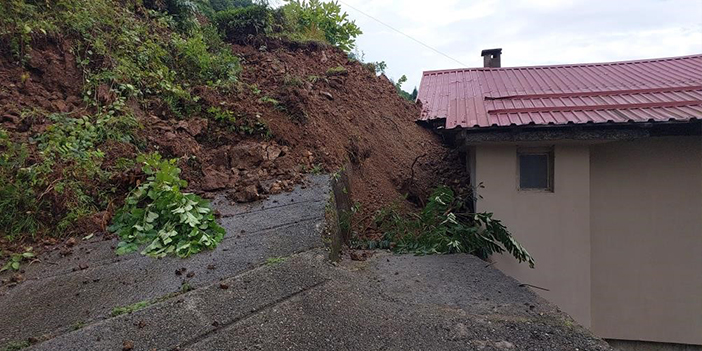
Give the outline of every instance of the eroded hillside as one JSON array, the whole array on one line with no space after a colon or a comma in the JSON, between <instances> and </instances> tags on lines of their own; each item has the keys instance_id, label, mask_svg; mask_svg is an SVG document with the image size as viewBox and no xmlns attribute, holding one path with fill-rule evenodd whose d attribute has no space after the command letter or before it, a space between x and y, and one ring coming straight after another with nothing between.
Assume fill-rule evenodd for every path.
<instances>
[{"instance_id":1,"label":"eroded hillside","mask_svg":"<svg viewBox=\"0 0 702 351\"><path fill-rule=\"evenodd\" d=\"M38 241L49 245L66 236L104 233L127 194L146 179L136 156L154 152L175 159L189 190L207 197L209 192L227 190L232 201L246 202L289 189L303 181L304 173L335 172L350 164L353 168L352 196L361 212L357 217L360 234L373 232L367 224L375 210L398 200L402 207L412 207L402 196L423 200L433 186L446 181L457 181L461 162L448 153L436 136L413 123L421 108L399 97L393 84L384 75L377 75L373 66L352 59L342 50L321 41L283 33L297 33L279 26L262 36L244 26L240 35L220 37L204 12L176 7L179 1L151 2L69 0L58 2L11 1L3 6L0 51L0 178L3 182L0 221L0 245L11 249Z\"/></svg>"}]
</instances>

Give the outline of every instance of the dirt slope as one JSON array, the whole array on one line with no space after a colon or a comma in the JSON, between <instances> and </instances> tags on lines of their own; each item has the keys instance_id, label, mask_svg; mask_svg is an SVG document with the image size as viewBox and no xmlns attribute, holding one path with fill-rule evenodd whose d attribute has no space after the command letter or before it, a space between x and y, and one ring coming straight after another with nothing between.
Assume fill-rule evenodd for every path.
<instances>
[{"instance_id":1,"label":"dirt slope","mask_svg":"<svg viewBox=\"0 0 702 351\"><path fill-rule=\"evenodd\" d=\"M300 47L280 42L268 42L265 51L252 46L234 46L234 52L245 60L243 79L252 84L258 84L263 92L280 101L290 113L271 113L267 119L278 141L304 153L311 152L315 160L321 161L327 171L332 172L350 162L352 166L352 197L368 210L372 211L410 192L422 192L424 198L428 190L444 179L437 178L437 174L456 170L453 161L445 163L445 159L451 156L436 135L414 123L420 111L420 107L399 97L390 81L383 75L377 76L358 62L348 60L345 54L337 49L324 47ZM342 66L346 73L330 75L326 72ZM414 183L410 190L411 165L419 157L414 168ZM302 81L297 86L290 81Z\"/></svg>"},{"instance_id":2,"label":"dirt slope","mask_svg":"<svg viewBox=\"0 0 702 351\"><path fill-rule=\"evenodd\" d=\"M424 199L432 187L439 183L455 181L460 170L460 161L446 149L435 135L413 123L421 108L399 97L390 81L383 76L377 76L359 62L349 60L344 52L336 48L317 44L305 45L273 39L258 39L248 45L232 45L233 52L242 59L243 70L238 88L225 92L205 86L195 86L192 91L200 97L201 113L179 120L155 103L126 101L143 127L139 133L144 142L143 150L137 150L132 144L112 142L100 146L105 155L103 167L112 167L121 157L133 158L140 151L158 151L167 157L178 158L190 191L204 194L228 188L231 201L247 202L288 189L302 181L305 172L335 172L348 163L353 166L352 197L363 209L358 218L368 220L373 212L409 193L411 198ZM80 99L83 79L66 38L41 38L33 41L32 58L23 69L12 62L7 51L0 54L0 125L16 141L31 141L52 123L45 117L49 113L65 113L72 117L87 115L91 109ZM110 206L85 219L75 232L79 234L105 230L112 214L128 191L143 177L137 167L117 174L103 184L96 181L95 188L116 187L118 192ZM232 111L238 122L247 126L252 133L233 132L204 112L214 109ZM98 99L107 100L113 98L97 89ZM402 205L410 208L410 203L403 200ZM413 181L411 166L415 160ZM62 199L53 199L60 205ZM38 163L41 156L34 155Z\"/></svg>"}]
</instances>

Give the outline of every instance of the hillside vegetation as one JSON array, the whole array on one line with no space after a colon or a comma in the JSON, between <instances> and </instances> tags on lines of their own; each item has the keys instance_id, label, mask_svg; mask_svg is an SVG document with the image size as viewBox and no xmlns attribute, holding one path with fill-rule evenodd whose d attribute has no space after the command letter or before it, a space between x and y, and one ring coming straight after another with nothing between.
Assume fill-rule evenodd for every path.
<instances>
[{"instance_id":1,"label":"hillside vegetation","mask_svg":"<svg viewBox=\"0 0 702 351\"><path fill-rule=\"evenodd\" d=\"M246 202L287 190L302 182L304 173L336 172L345 167L353 168L351 180L355 233L361 246L404 233L385 233L377 214L391 204L398 217L424 203L434 187L445 183L459 189L467 189L461 158L444 148L436 136L413 123L421 108L401 89L402 79L395 84L382 75L386 63L363 63L354 43L361 31L336 4L317 1L290 1L278 8L245 0L2 0L0 19L0 249L21 252L28 246L51 245L69 235L115 234L121 238L117 253L140 250L145 254L158 257L172 253L183 257L215 246L224 234L205 198L224 190L231 201ZM446 246L443 241L438 247L431 243L421 246L427 252ZM460 228L450 236L465 236L467 232Z\"/></svg>"},{"instance_id":2,"label":"hillside vegetation","mask_svg":"<svg viewBox=\"0 0 702 351\"><path fill-rule=\"evenodd\" d=\"M1 90L0 161L0 233L5 243L104 231L128 194L147 179L138 156L153 152L178 161L187 190L202 193L228 188L233 200L250 201L270 192L284 191L300 181L302 172L338 169L348 158L351 140L360 136L347 134L335 145L321 141L330 135L321 135L318 140L302 137L308 130L313 133L319 117L302 95L314 94L326 100L342 88L349 74L371 79L370 84L387 88L387 82L375 76L373 67L348 60L345 51L350 51L360 31L334 3L292 1L277 9L247 1L220 1L4 0L0 15ZM278 55L311 57L318 53L324 58L309 67L282 67ZM249 50L266 57L266 62L255 62ZM271 74L251 77L250 72ZM328 92L317 95L322 86Z\"/></svg>"}]
</instances>

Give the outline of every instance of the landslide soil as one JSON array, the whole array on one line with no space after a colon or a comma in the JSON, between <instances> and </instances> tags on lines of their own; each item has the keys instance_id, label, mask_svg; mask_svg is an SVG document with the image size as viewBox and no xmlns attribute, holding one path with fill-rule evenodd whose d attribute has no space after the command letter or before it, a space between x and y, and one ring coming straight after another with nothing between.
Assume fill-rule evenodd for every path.
<instances>
[{"instance_id":1,"label":"landslide soil","mask_svg":"<svg viewBox=\"0 0 702 351\"><path fill-rule=\"evenodd\" d=\"M392 83L383 75L378 76L359 62L350 60L339 49L319 44L302 44L274 39L258 39L245 45L233 44L232 51L243 60L239 87L227 92L204 86L193 87L193 93L200 97L203 112L213 107L234 112L240 123L258 128L267 126L271 132L250 134L235 131L203 113L184 119L175 118L156 101L127 102L144 128L137 132L146 145L142 151L158 151L167 157L178 158L183 177L189 182L189 190L206 196L216 191L227 191L232 201L246 202L289 189L302 182L304 173L315 171L335 172L344 167L351 167L351 196L362 208L355 218L361 236L375 236L369 219L376 210L395 202L402 208L411 210L422 203L433 187L442 183L465 187L461 158L443 145L438 136L414 123L422 107L399 97ZM63 113L77 117L91 113L81 98L83 78L66 40L59 38L43 38L34 42L30 60L24 68L16 65L5 50L0 53L0 124L15 142L29 142L51 123L44 116L50 113ZM104 231L114 210L143 176L137 168L114 175L110 185L121 189L112 206L101 211L81 225L75 234ZM130 144L108 142L100 147L106 153L103 167L109 167L120 157L133 157L140 151ZM0 245L11 248L18 244L0 240ZM97 97L109 101L109 96ZM33 155L38 163L41 157Z\"/></svg>"}]
</instances>

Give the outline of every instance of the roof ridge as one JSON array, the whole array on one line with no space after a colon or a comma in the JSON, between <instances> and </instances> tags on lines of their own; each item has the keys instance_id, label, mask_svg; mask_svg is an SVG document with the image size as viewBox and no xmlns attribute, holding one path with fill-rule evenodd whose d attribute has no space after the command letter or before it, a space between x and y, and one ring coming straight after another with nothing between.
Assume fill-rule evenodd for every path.
<instances>
[{"instance_id":1,"label":"roof ridge","mask_svg":"<svg viewBox=\"0 0 702 351\"><path fill-rule=\"evenodd\" d=\"M632 64L641 64L667 61L684 60L689 59L702 58L702 53L696 54L682 56L658 58L617 61L606 62L586 63L565 64L547 65L522 66L491 68L480 67L468 68L460 68L436 70L431 70L423 71L423 76L429 74L436 74L471 71L504 71L515 70L532 69L555 68L569 68L582 67L605 66L612 66Z\"/></svg>"}]
</instances>

